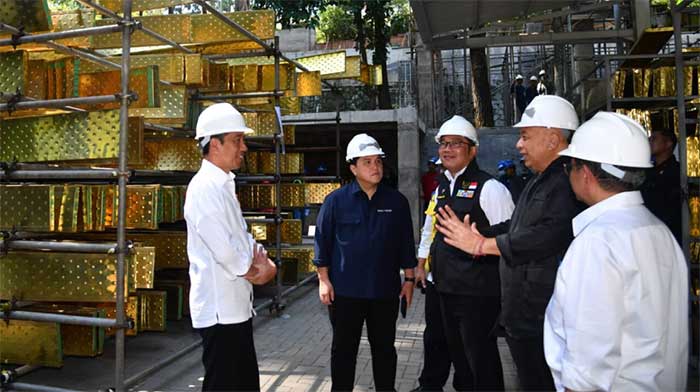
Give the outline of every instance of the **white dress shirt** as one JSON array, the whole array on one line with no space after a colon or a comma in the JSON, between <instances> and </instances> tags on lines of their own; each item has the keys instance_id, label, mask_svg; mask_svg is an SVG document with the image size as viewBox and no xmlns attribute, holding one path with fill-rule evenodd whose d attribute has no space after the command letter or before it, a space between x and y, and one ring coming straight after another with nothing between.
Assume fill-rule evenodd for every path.
<instances>
[{"instance_id":1,"label":"white dress shirt","mask_svg":"<svg viewBox=\"0 0 700 392\"><path fill-rule=\"evenodd\" d=\"M257 244L248 232L235 191L234 174L225 172L205 159L202 163L201 168L188 185L184 209L184 214L187 224L187 248L189 261L190 291L190 309L193 328L204 328L217 324L232 324L244 322L253 316L253 293L252 284L243 277L251 267L253 247Z\"/></svg>"},{"instance_id":2,"label":"white dress shirt","mask_svg":"<svg viewBox=\"0 0 700 392\"><path fill-rule=\"evenodd\" d=\"M479 204L489 222L490 225L498 224L511 218L514 206L510 192L502 183L495 179L490 179L484 183L479 200ZM425 221L421 231L421 238L417 253L417 257L427 259L429 255L433 237L434 217L430 214L425 214ZM454 187L456 180L466 169L466 166L453 177L448 170L444 173L450 181L450 193L454 193ZM433 193L431 197L431 203L435 200L439 187ZM429 272L427 279L432 282L432 272Z\"/></svg>"},{"instance_id":3,"label":"white dress shirt","mask_svg":"<svg viewBox=\"0 0 700 392\"><path fill-rule=\"evenodd\" d=\"M544 329L545 357L551 369L557 390L562 391L566 388L577 391L677 391L686 389L688 350L688 272L683 254L669 229L646 208L639 192L623 192L589 207L573 219L574 240L570 246L558 271L554 293L547 308Z\"/></svg>"}]
</instances>

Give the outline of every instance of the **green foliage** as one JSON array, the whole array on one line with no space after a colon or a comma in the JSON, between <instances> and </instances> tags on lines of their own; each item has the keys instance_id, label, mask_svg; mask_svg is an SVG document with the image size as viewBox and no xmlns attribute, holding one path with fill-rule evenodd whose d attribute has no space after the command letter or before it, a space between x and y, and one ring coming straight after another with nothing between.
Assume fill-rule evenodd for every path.
<instances>
[{"instance_id":1,"label":"green foliage","mask_svg":"<svg viewBox=\"0 0 700 392\"><path fill-rule=\"evenodd\" d=\"M412 24L412 12L408 0L392 0L391 5L390 26L389 28L391 36L409 32Z\"/></svg>"},{"instance_id":2,"label":"green foliage","mask_svg":"<svg viewBox=\"0 0 700 392\"><path fill-rule=\"evenodd\" d=\"M251 5L252 9L273 9L277 17L277 21L283 28L302 27L308 27L313 28L317 26L319 22L319 15L328 6L328 1L320 0L251 0Z\"/></svg>"},{"instance_id":3,"label":"green foliage","mask_svg":"<svg viewBox=\"0 0 700 392\"><path fill-rule=\"evenodd\" d=\"M317 39L321 42L326 42L330 40L350 40L356 38L358 30L354 23L351 11L345 7L336 5L329 5L324 11L320 13L319 24L317 30Z\"/></svg>"},{"instance_id":4,"label":"green foliage","mask_svg":"<svg viewBox=\"0 0 700 392\"><path fill-rule=\"evenodd\" d=\"M80 3L74 0L48 0L48 4L51 10L60 11L64 11L75 10L80 8Z\"/></svg>"}]
</instances>

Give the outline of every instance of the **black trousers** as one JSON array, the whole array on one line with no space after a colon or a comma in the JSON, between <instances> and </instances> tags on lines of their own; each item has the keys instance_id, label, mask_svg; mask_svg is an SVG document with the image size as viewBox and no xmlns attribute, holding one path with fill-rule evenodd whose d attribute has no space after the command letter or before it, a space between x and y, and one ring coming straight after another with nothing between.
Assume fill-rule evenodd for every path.
<instances>
[{"instance_id":1,"label":"black trousers","mask_svg":"<svg viewBox=\"0 0 700 392\"><path fill-rule=\"evenodd\" d=\"M431 391L441 391L449 377L452 360L449 352L449 348L443 325L441 308L440 307L440 297L433 283L426 281L425 294L425 315L426 325L423 336L424 352L424 364L419 379L419 383L422 390ZM469 374L464 374L456 372L453 379L453 385L456 390L460 390L464 389L473 382Z\"/></svg>"},{"instance_id":2,"label":"black trousers","mask_svg":"<svg viewBox=\"0 0 700 392\"><path fill-rule=\"evenodd\" d=\"M394 346L399 302L398 298L382 299L367 299L340 297L336 296L334 301L329 307L329 316L333 331L331 354L332 391L351 391L354 385L357 356L363 325L366 321L368 339L371 349L374 384L377 391L393 391L395 383L397 360L396 350Z\"/></svg>"},{"instance_id":3,"label":"black trousers","mask_svg":"<svg viewBox=\"0 0 700 392\"><path fill-rule=\"evenodd\" d=\"M503 373L495 336L491 332L497 320L500 310L500 299L496 297L469 296L440 293L440 302L444 325L450 352L456 372L462 375L466 381L471 380L471 385L460 386L460 391L504 391Z\"/></svg>"},{"instance_id":4,"label":"black trousers","mask_svg":"<svg viewBox=\"0 0 700 392\"><path fill-rule=\"evenodd\" d=\"M549 366L547 365L544 353L544 345L542 336L530 338L514 338L507 336L506 339L516 367L521 390L526 391L554 391L555 387Z\"/></svg>"},{"instance_id":5,"label":"black trousers","mask_svg":"<svg viewBox=\"0 0 700 392\"><path fill-rule=\"evenodd\" d=\"M219 324L198 330L202 338L203 346L202 360L205 370L202 391L260 391L260 386L258 364L253 339L252 318L245 322L236 324Z\"/></svg>"}]
</instances>

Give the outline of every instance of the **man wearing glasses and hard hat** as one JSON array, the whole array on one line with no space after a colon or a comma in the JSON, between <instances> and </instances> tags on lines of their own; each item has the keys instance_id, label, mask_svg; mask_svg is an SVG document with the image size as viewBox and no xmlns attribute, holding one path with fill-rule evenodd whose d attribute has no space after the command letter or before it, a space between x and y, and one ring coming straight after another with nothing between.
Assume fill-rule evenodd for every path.
<instances>
[{"instance_id":1,"label":"man wearing glasses and hard hat","mask_svg":"<svg viewBox=\"0 0 700 392\"><path fill-rule=\"evenodd\" d=\"M404 316L406 307L410 306L414 285L415 249L411 216L407 199L400 193L382 183L384 153L375 139L366 134L357 134L348 144L346 158L355 180L328 195L319 212L315 237L315 259L319 280L319 295L322 303L328 305L333 334L331 353L332 391L349 391L353 389L357 356L363 325L366 321L369 344L371 348L374 383L377 391L394 391L397 362L396 350L394 345L400 297ZM402 284L400 273L402 268L405 276Z\"/></svg>"},{"instance_id":2,"label":"man wearing glasses and hard hat","mask_svg":"<svg viewBox=\"0 0 700 392\"><path fill-rule=\"evenodd\" d=\"M196 129L196 137L203 153L201 168L188 185L184 210L184 214L187 224L187 245L191 286L189 302L193 327L199 331L203 344L202 360L205 370L203 391L255 391L260 389L258 366L252 333L253 301L253 284L264 284L274 277L276 268L265 251L249 234L236 196L233 170L239 169L247 148L243 136L254 131L247 127L241 114L228 103L217 103L204 110L199 116Z\"/></svg>"}]
</instances>

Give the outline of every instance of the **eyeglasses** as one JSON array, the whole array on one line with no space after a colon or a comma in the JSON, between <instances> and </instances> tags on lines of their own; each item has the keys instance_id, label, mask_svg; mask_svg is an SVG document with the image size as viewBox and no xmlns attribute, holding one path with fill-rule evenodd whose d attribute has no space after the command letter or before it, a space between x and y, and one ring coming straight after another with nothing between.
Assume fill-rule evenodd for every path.
<instances>
[{"instance_id":1,"label":"eyeglasses","mask_svg":"<svg viewBox=\"0 0 700 392\"><path fill-rule=\"evenodd\" d=\"M443 142L439 142L439 148L447 149L454 148L458 148L464 145L472 146L473 144L463 141L441 141Z\"/></svg>"}]
</instances>

